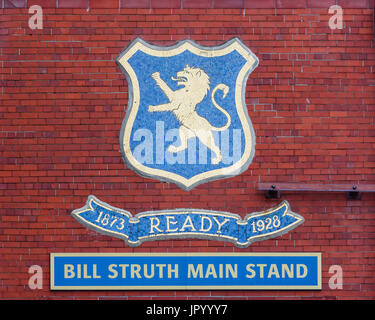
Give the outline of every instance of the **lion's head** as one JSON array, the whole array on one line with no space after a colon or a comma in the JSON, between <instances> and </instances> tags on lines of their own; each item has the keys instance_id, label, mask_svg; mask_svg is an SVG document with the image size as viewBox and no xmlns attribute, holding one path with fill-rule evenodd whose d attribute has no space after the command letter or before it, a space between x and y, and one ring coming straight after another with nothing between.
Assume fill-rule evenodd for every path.
<instances>
[{"instance_id":1,"label":"lion's head","mask_svg":"<svg viewBox=\"0 0 375 320\"><path fill-rule=\"evenodd\" d=\"M192 94L197 100L201 101L205 97L208 92L210 88L210 81L209 77L203 69L187 66L181 71L177 72L177 78L172 77L172 80L177 81L177 86L184 86L186 90Z\"/></svg>"}]
</instances>

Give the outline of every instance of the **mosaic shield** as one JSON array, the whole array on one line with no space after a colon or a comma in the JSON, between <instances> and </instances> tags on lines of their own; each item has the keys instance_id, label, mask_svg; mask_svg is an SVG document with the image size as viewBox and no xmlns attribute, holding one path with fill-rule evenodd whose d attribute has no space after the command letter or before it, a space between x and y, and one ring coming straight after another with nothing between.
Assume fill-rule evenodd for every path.
<instances>
[{"instance_id":1,"label":"mosaic shield","mask_svg":"<svg viewBox=\"0 0 375 320\"><path fill-rule=\"evenodd\" d=\"M204 182L235 176L246 170L250 164L254 155L255 145L255 135L245 102L246 81L250 73L258 64L258 59L237 37L220 46L204 47L190 40L184 40L171 47L162 47L151 45L140 39L134 40L125 51L120 54L116 61L126 75L129 86L129 102L125 118L121 129L120 144L124 159L129 167L142 176L174 183L187 191Z\"/></svg>"}]
</instances>

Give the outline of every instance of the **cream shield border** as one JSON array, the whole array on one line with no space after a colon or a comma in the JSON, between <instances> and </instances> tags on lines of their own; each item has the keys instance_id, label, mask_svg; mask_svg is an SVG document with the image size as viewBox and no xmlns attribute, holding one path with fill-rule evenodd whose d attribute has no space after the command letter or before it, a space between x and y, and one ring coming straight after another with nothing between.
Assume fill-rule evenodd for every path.
<instances>
[{"instance_id":1,"label":"cream shield border","mask_svg":"<svg viewBox=\"0 0 375 320\"><path fill-rule=\"evenodd\" d=\"M249 166L254 156L255 150L255 135L253 127L247 111L245 100L246 83L249 75L258 65L259 61L249 48L247 48L239 38L234 38L219 46L205 47L197 44L191 40L184 40L173 46L167 47L161 47L150 44L139 38L137 38L119 55L116 61L127 78L129 89L129 101L126 114L122 124L120 139L121 152L126 163L129 167L140 175L146 178L156 179L167 182L173 182L186 191L190 190L198 185L209 181L231 177L238 175L245 171ZM225 55L235 50L245 58L246 62L240 71L236 79L235 96L236 109L243 128L245 139L245 150L240 160L229 167L207 171L196 175L189 179L174 173L159 169L151 168L143 165L135 159L130 148L130 140L131 132L138 110L140 102L140 92L138 80L135 72L127 61L139 50L152 56L161 57L168 57L177 55L187 50L197 55L205 57L213 57Z\"/></svg>"}]
</instances>

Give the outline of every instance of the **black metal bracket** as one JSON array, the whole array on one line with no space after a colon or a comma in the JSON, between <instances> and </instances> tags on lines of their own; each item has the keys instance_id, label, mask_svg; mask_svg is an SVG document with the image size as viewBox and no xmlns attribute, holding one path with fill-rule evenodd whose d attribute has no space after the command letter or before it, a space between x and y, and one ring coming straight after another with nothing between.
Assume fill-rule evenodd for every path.
<instances>
[{"instance_id":1,"label":"black metal bracket","mask_svg":"<svg viewBox=\"0 0 375 320\"><path fill-rule=\"evenodd\" d=\"M280 197L280 190L276 189L276 187L277 186L273 185L270 187L272 188L265 191L265 195L267 199L279 199Z\"/></svg>"},{"instance_id":2,"label":"black metal bracket","mask_svg":"<svg viewBox=\"0 0 375 320\"><path fill-rule=\"evenodd\" d=\"M375 192L375 185L370 184L366 184L358 186L357 185L341 184L318 184L296 183L277 183L272 184L266 183L258 183L257 189L265 192L265 197L268 199L279 199L281 196L281 192L335 192L337 193L344 192L347 200L361 200L363 193L370 192Z\"/></svg>"},{"instance_id":3,"label":"black metal bracket","mask_svg":"<svg viewBox=\"0 0 375 320\"><path fill-rule=\"evenodd\" d=\"M346 194L346 199L349 200L361 200L362 193L357 190L357 186L353 185L352 190L353 191L347 191Z\"/></svg>"}]
</instances>

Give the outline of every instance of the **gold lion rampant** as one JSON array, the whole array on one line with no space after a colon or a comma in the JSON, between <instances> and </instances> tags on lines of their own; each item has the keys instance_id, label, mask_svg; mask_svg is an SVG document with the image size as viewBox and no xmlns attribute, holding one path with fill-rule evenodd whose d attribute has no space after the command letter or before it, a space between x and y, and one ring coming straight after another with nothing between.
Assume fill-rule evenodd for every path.
<instances>
[{"instance_id":1,"label":"gold lion rampant","mask_svg":"<svg viewBox=\"0 0 375 320\"><path fill-rule=\"evenodd\" d=\"M173 91L161 78L159 72L152 73L152 77L160 88L170 101L169 103L153 106L148 106L148 112L164 112L169 111L174 113L181 125L179 129L179 136L182 143L178 146L170 145L167 150L171 153L176 153L185 150L188 145L188 138L196 137L205 145L215 153L216 157L211 160L213 165L221 162L222 156L220 149L215 143L212 131L223 131L229 128L231 122L231 118L227 111L217 104L214 97L217 90L221 90L223 93L222 97L225 98L229 91L229 87L222 83L218 84L212 91L211 96L211 100L214 106L226 116L227 122L223 127L215 127L210 124L208 120L199 115L196 111L196 107L205 97L209 91L210 87L210 80L208 75L201 68L190 67L187 65L183 71L177 72L177 78L171 77L172 80L177 81L177 85L184 87Z\"/></svg>"}]
</instances>

